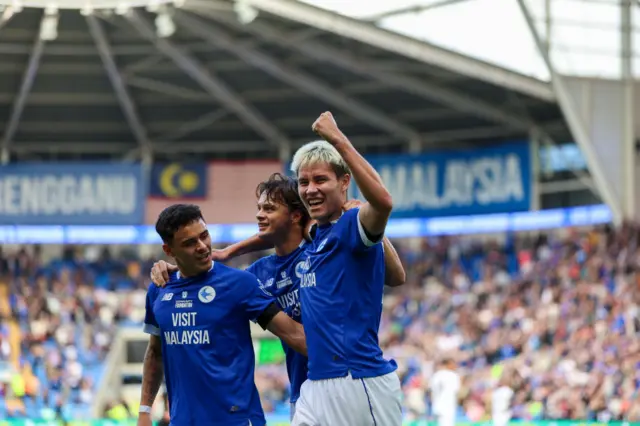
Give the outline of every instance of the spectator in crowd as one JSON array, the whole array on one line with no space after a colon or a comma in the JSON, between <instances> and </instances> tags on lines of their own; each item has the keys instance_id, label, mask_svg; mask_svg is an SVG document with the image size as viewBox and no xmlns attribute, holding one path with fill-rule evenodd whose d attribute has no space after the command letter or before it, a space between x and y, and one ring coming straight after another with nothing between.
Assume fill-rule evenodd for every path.
<instances>
[{"instance_id":1,"label":"spectator in crowd","mask_svg":"<svg viewBox=\"0 0 640 426\"><path fill-rule=\"evenodd\" d=\"M461 380L457 421L491 421L493 394L509 378L509 414L513 420L578 419L605 422L619 420L640 421L640 269L639 226L626 224L620 228L600 227L586 230L560 229L544 234L501 235L493 238L472 236L410 239L394 241L407 271L407 284L386 294L379 338L386 355L397 360L404 390L406 415L414 419L434 419L433 401L428 391L439 359L451 359ZM6 277L8 312L3 313L2 294L0 290L0 396L0 418L13 417L54 418L57 410L64 418L87 418L113 335L119 324L139 325L143 319L145 290L151 262L124 250L113 256L110 248L66 248L56 260L44 262L43 250L33 246L20 250L3 249L0 253L0 276ZM282 363L257 367L256 380L266 412L285 412L289 395L286 370ZM10 376L6 372L17 350L20 356ZM253 258L245 257L234 261L234 267L249 264ZM11 324L16 324L20 334L17 344L12 338Z\"/></svg>"}]
</instances>

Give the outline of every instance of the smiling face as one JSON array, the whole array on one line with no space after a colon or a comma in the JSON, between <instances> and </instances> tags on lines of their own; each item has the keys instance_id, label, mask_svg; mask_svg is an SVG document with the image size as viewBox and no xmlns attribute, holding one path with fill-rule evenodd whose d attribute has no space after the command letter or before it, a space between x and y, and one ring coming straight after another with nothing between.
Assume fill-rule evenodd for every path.
<instances>
[{"instance_id":1,"label":"smiling face","mask_svg":"<svg viewBox=\"0 0 640 426\"><path fill-rule=\"evenodd\" d=\"M203 219L198 219L187 224L179 228L174 234L172 241L163 245L163 249L167 255L174 258L183 276L191 276L206 272L211 268L211 256L212 252L211 239L210 234Z\"/></svg>"},{"instance_id":2,"label":"smiling face","mask_svg":"<svg viewBox=\"0 0 640 426\"><path fill-rule=\"evenodd\" d=\"M291 211L288 206L275 197L271 196L265 191L260 196L257 203L258 210L256 216L258 224L259 236L263 239L277 245L282 241L286 240L294 226L299 226L302 215L299 211Z\"/></svg>"},{"instance_id":3,"label":"smiling face","mask_svg":"<svg viewBox=\"0 0 640 426\"><path fill-rule=\"evenodd\" d=\"M302 165L298 171L298 188L299 194L310 214L311 218L315 220L320 224L328 223L339 218L342 213L342 207L346 200L346 195L350 180L350 176L347 174L338 177L333 167L328 162L313 162L313 163Z\"/></svg>"}]
</instances>

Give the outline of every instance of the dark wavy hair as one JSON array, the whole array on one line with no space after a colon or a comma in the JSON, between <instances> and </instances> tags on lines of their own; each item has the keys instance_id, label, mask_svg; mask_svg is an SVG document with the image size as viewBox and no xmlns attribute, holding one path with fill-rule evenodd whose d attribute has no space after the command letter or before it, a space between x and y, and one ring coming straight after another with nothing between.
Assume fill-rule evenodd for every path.
<instances>
[{"instance_id":1,"label":"dark wavy hair","mask_svg":"<svg viewBox=\"0 0 640 426\"><path fill-rule=\"evenodd\" d=\"M181 228L201 219L204 220L201 210L197 205L189 204L174 204L164 209L159 216L155 226L156 231L163 241L163 242L168 244L172 243L175 233Z\"/></svg>"},{"instance_id":2,"label":"dark wavy hair","mask_svg":"<svg viewBox=\"0 0 640 426\"><path fill-rule=\"evenodd\" d=\"M298 185L296 180L279 173L273 173L268 179L257 185L256 192L256 198L260 198L261 195L266 193L267 199L275 203L286 205L291 212L298 211L302 216L300 224L304 229L310 221L309 214L298 193Z\"/></svg>"}]
</instances>

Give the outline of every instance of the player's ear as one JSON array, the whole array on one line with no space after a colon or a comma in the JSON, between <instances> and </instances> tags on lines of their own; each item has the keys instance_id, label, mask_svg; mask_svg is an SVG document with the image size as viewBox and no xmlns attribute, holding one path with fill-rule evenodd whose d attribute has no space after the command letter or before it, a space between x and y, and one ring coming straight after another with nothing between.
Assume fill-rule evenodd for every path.
<instances>
[{"instance_id":1,"label":"player's ear","mask_svg":"<svg viewBox=\"0 0 640 426\"><path fill-rule=\"evenodd\" d=\"M290 213L291 220L293 224L297 224L301 222L302 218L302 214L299 210L295 210Z\"/></svg>"},{"instance_id":2,"label":"player's ear","mask_svg":"<svg viewBox=\"0 0 640 426\"><path fill-rule=\"evenodd\" d=\"M345 193L348 189L350 184L351 178L350 174L344 174L343 176L339 178L340 185L341 189L341 192Z\"/></svg>"},{"instance_id":3,"label":"player's ear","mask_svg":"<svg viewBox=\"0 0 640 426\"><path fill-rule=\"evenodd\" d=\"M165 254L170 257L173 257L171 248L168 244L164 243L162 246L162 248Z\"/></svg>"}]
</instances>

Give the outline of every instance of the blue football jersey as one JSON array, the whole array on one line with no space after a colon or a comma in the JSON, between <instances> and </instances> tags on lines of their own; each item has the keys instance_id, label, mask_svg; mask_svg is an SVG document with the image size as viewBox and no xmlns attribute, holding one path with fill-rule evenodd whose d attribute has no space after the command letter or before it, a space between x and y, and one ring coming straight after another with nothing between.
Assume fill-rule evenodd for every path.
<instances>
[{"instance_id":1,"label":"blue football jersey","mask_svg":"<svg viewBox=\"0 0 640 426\"><path fill-rule=\"evenodd\" d=\"M248 267L246 270L257 276L261 284L266 291L276 297L279 304L285 313L297 322L302 323L299 292L300 282L306 258L305 250L308 244L304 241L297 249L285 256L270 255L258 260ZM286 343L281 342L286 356L286 365L291 387L291 395L290 402L294 403L298 400L301 386L308 376L307 357L290 348Z\"/></svg>"},{"instance_id":2,"label":"blue football jersey","mask_svg":"<svg viewBox=\"0 0 640 426\"><path fill-rule=\"evenodd\" d=\"M385 273L383 244L370 241L358 218L359 209L351 209L344 213L337 221L316 227L312 244L307 251L307 260L304 266L305 272L302 277L300 292L304 326L309 357L309 380L319 380L341 377L351 374L355 378L375 377L390 373L397 369L396 362L384 360L378 341L378 333L382 311L382 303Z\"/></svg>"},{"instance_id":3,"label":"blue football jersey","mask_svg":"<svg viewBox=\"0 0 640 426\"><path fill-rule=\"evenodd\" d=\"M164 369L170 407L171 426L201 425L206 426L260 426L266 424L257 389L254 382L255 359L249 321L255 321L275 300L258 286L256 277L245 271L235 269L216 262L210 271L196 277L184 278L172 281L163 289L151 284L147 294L144 328L147 333L161 337Z\"/></svg>"}]
</instances>

